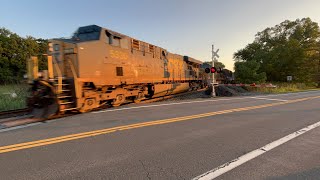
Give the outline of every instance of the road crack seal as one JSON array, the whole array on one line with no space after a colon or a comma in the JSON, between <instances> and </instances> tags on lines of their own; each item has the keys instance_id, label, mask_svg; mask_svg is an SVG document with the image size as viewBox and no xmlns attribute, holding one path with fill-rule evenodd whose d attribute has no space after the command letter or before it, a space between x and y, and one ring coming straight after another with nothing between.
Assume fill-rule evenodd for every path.
<instances>
[{"instance_id":1,"label":"road crack seal","mask_svg":"<svg viewBox=\"0 0 320 180\"><path fill-rule=\"evenodd\" d=\"M141 160L138 161L141 163L141 164L144 170L147 174L147 178L150 180L151 180L151 177L149 176L150 174L147 170L145 166Z\"/></svg>"}]
</instances>

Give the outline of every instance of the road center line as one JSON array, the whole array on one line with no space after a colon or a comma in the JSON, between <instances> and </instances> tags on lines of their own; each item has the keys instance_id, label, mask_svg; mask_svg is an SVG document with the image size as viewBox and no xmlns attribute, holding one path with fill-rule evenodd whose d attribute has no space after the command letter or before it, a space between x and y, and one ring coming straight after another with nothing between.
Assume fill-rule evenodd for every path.
<instances>
[{"instance_id":1,"label":"road center line","mask_svg":"<svg viewBox=\"0 0 320 180\"><path fill-rule=\"evenodd\" d=\"M320 98L320 96L314 96L310 97L292 100L284 102L278 102L269 104L265 104L256 106L252 106L241 108L231 109L225 110L206 113L186 116L179 117L152 121L127 125L110 128L103 129L74 134L45 139L10 145L0 147L0 154L3 153L15 151L25 149L42 146L58 143L79 139L112 133L118 131L133 129L150 126L153 126L162 124L166 124L183 121L206 117L214 116L217 115L250 110L264 108L273 106L286 104L299 102L313 99Z\"/></svg>"},{"instance_id":2,"label":"road center line","mask_svg":"<svg viewBox=\"0 0 320 180\"><path fill-rule=\"evenodd\" d=\"M195 180L210 180L215 178L251 160L275 148L299 136L315 128L320 126L320 121L316 123L308 126L295 132L277 140L270 143L264 146L250 152L246 154L228 162L213 169L201 175L194 178L192 179Z\"/></svg>"}]
</instances>

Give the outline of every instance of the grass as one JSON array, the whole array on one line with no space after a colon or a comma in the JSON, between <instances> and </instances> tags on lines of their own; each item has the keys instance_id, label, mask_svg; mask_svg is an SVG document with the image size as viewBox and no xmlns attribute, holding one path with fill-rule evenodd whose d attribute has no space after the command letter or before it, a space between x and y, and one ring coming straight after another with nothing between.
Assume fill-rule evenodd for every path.
<instances>
[{"instance_id":1,"label":"grass","mask_svg":"<svg viewBox=\"0 0 320 180\"><path fill-rule=\"evenodd\" d=\"M298 92L312 90L320 90L318 87L317 89L315 85L307 85L303 83L274 83L272 84L278 86L275 88L266 88L250 87L246 88L250 91L254 92L271 93L281 93L294 92Z\"/></svg>"},{"instance_id":2,"label":"grass","mask_svg":"<svg viewBox=\"0 0 320 180\"><path fill-rule=\"evenodd\" d=\"M8 85L0 85L0 111L4 111L18 109L25 108L26 106L26 99L28 95L28 88L29 88L27 84L12 84Z\"/></svg>"}]
</instances>

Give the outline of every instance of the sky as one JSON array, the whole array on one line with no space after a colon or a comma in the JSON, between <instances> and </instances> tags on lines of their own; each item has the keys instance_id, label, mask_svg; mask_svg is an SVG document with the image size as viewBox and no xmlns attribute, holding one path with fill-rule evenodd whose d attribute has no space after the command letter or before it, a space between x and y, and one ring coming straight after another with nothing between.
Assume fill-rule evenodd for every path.
<instances>
[{"instance_id":1,"label":"sky","mask_svg":"<svg viewBox=\"0 0 320 180\"><path fill-rule=\"evenodd\" d=\"M320 0L199 0L97 0L0 0L1 9L0 14L0 27L3 27L24 37L31 36L38 38L47 38L70 37L78 27L95 24L164 48L173 53L189 56L202 61L211 61L211 49L212 43L219 51L219 61L225 64L228 69L233 70L233 54L253 41L256 34L268 27L272 27L286 20L293 20L309 17L314 21L320 24Z\"/></svg>"}]
</instances>

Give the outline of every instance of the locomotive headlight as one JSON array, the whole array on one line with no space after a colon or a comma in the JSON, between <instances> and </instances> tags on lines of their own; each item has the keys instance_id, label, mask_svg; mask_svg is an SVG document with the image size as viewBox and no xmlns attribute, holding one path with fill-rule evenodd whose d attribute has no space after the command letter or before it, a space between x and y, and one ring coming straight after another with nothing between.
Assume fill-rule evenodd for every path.
<instances>
[{"instance_id":1,"label":"locomotive headlight","mask_svg":"<svg viewBox=\"0 0 320 180\"><path fill-rule=\"evenodd\" d=\"M48 43L48 50L49 52L53 52L53 44L52 43Z\"/></svg>"},{"instance_id":2,"label":"locomotive headlight","mask_svg":"<svg viewBox=\"0 0 320 180\"><path fill-rule=\"evenodd\" d=\"M54 51L59 51L60 46L58 45L60 44L54 44Z\"/></svg>"}]
</instances>

